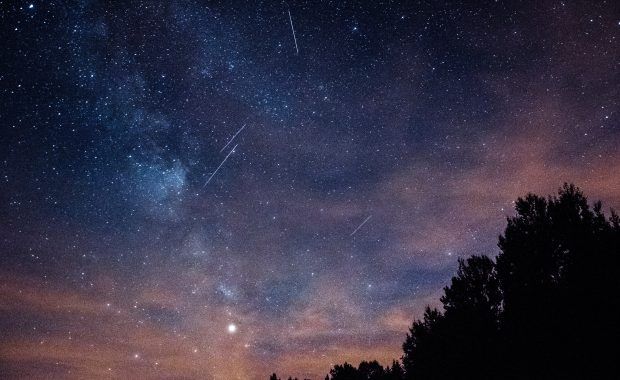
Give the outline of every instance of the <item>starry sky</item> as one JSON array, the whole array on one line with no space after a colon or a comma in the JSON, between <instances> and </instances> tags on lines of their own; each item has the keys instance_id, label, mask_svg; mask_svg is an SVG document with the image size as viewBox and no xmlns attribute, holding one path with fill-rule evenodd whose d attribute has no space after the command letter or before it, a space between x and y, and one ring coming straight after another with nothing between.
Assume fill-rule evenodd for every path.
<instances>
[{"instance_id":1,"label":"starry sky","mask_svg":"<svg viewBox=\"0 0 620 380\"><path fill-rule=\"evenodd\" d=\"M4 1L0 2L0 371L7 378L265 379L272 373L322 379L332 364L373 358L385 363L399 357L406 330L427 304L436 305L461 256L497 253L496 242L517 197L528 192L551 194L565 181L575 182L593 199L601 199L607 207L620 208L620 75L620 6L615 1L486 1L474 2L412 1L219 1Z\"/></svg>"}]
</instances>

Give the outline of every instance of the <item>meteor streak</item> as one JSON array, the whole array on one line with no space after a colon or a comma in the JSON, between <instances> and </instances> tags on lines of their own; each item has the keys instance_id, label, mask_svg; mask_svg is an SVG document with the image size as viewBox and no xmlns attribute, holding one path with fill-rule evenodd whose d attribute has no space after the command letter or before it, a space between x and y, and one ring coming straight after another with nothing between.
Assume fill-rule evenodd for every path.
<instances>
[{"instance_id":1,"label":"meteor streak","mask_svg":"<svg viewBox=\"0 0 620 380\"><path fill-rule=\"evenodd\" d=\"M238 145L239 144L236 144L220 164L211 175L203 186L203 189L207 185L218 171L226 161L228 158L235 150Z\"/></svg>"},{"instance_id":2,"label":"meteor streak","mask_svg":"<svg viewBox=\"0 0 620 380\"><path fill-rule=\"evenodd\" d=\"M349 235L352 236L365 224L371 219L372 215L369 215L354 231Z\"/></svg>"},{"instance_id":3,"label":"meteor streak","mask_svg":"<svg viewBox=\"0 0 620 380\"><path fill-rule=\"evenodd\" d=\"M232 137L220 151L221 152L230 144L241 131L245 128L246 124L243 124L243 125Z\"/></svg>"},{"instance_id":4,"label":"meteor streak","mask_svg":"<svg viewBox=\"0 0 620 380\"><path fill-rule=\"evenodd\" d=\"M293 25L292 19L290 11L290 7L287 11L288 11L288 13L290 24L292 31L293 36L294 38L295 46L297 54L299 54L299 51L297 42L295 32Z\"/></svg>"}]
</instances>

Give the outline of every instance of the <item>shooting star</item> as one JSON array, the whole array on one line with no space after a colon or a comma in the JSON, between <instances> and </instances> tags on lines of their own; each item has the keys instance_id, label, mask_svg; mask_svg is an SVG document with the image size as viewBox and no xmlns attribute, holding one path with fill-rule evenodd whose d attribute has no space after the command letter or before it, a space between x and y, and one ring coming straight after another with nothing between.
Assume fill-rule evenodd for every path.
<instances>
[{"instance_id":1,"label":"shooting star","mask_svg":"<svg viewBox=\"0 0 620 380\"><path fill-rule=\"evenodd\" d=\"M354 231L349 235L352 236L365 224L371 219L372 215L369 215Z\"/></svg>"},{"instance_id":2,"label":"shooting star","mask_svg":"<svg viewBox=\"0 0 620 380\"><path fill-rule=\"evenodd\" d=\"M243 124L243 125L232 137L220 151L220 153L230 144L241 131L245 128L246 124Z\"/></svg>"},{"instance_id":3,"label":"shooting star","mask_svg":"<svg viewBox=\"0 0 620 380\"><path fill-rule=\"evenodd\" d=\"M291 28L294 39L297 56L299 53L299 51L297 42L295 32L293 25L291 13L290 11L290 7L287 9L290 23ZM288 8L288 3L287 6Z\"/></svg>"},{"instance_id":4,"label":"shooting star","mask_svg":"<svg viewBox=\"0 0 620 380\"><path fill-rule=\"evenodd\" d=\"M239 144L236 144L220 164L211 175L203 186L203 189L207 185L218 171L226 161L229 157L235 150L238 145Z\"/></svg>"}]
</instances>

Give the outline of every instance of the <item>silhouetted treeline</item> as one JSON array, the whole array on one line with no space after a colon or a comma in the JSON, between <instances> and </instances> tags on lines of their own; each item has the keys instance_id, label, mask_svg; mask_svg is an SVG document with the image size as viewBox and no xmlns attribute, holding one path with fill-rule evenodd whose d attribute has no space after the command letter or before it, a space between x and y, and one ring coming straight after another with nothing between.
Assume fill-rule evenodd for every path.
<instances>
[{"instance_id":1,"label":"silhouetted treeline","mask_svg":"<svg viewBox=\"0 0 620 380\"><path fill-rule=\"evenodd\" d=\"M383 367L376 361L367 362L363 360L357 368L345 362L343 365L336 365L330 370L330 374L325 377L325 380L329 380L331 378L333 380L403 380L404 372L399 362L393 361L392 367ZM269 380L280 380L276 374L272 374ZM289 380L298 380L296 379L291 379L289 376Z\"/></svg>"},{"instance_id":2,"label":"silhouetted treeline","mask_svg":"<svg viewBox=\"0 0 620 380\"><path fill-rule=\"evenodd\" d=\"M270 376L269 380L281 380L280 377L279 379L275 373ZM298 380L298 378L294 377L296 378L289 377L288 380ZM309 379L305 379L303 380L307 380Z\"/></svg>"},{"instance_id":3,"label":"silhouetted treeline","mask_svg":"<svg viewBox=\"0 0 620 380\"><path fill-rule=\"evenodd\" d=\"M269 380L281 380L275 373L270 376L269 375ZM300 380L295 377L291 377L289 376L288 380ZM308 379L303 379L306 380L310 380Z\"/></svg>"},{"instance_id":4,"label":"silhouetted treeline","mask_svg":"<svg viewBox=\"0 0 620 380\"><path fill-rule=\"evenodd\" d=\"M403 345L402 365L396 361L388 369L375 362L363 362L356 368L348 364L334 366L325 380L475 379L531 379L618 378L615 344L619 339L620 307L620 218L612 211L609 219L603 214L600 201L591 208L582 192L572 185L565 184L556 196L546 198L530 194L516 201L516 216L509 218L504 234L499 237L500 252L494 260L484 256L473 256L465 260L459 260L457 272L441 298L443 311L427 308L422 319L414 322Z\"/></svg>"},{"instance_id":5,"label":"silhouetted treeline","mask_svg":"<svg viewBox=\"0 0 620 380\"><path fill-rule=\"evenodd\" d=\"M404 372L399 362L394 361L391 367L384 368L376 361L368 362L364 361L360 363L358 369L345 362L343 365L336 365L330 371L331 379L336 380L399 380L403 379ZM325 380L329 380L330 376L326 376Z\"/></svg>"}]
</instances>

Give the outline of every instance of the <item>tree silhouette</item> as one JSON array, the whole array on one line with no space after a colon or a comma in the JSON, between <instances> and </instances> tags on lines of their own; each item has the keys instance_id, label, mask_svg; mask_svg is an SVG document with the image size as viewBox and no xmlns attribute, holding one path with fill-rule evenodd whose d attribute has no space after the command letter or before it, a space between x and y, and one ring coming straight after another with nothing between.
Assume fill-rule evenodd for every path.
<instances>
[{"instance_id":1,"label":"tree silhouette","mask_svg":"<svg viewBox=\"0 0 620 380\"><path fill-rule=\"evenodd\" d=\"M386 372L384 368L375 360L375 361L368 362L364 361L359 364L358 369L359 374L361 379L366 380L382 380L385 378Z\"/></svg>"},{"instance_id":2,"label":"tree silhouette","mask_svg":"<svg viewBox=\"0 0 620 380\"><path fill-rule=\"evenodd\" d=\"M357 369L348 363L346 362L342 365L336 365L330 370L331 380L362 380Z\"/></svg>"},{"instance_id":3,"label":"tree silhouette","mask_svg":"<svg viewBox=\"0 0 620 380\"><path fill-rule=\"evenodd\" d=\"M403 360L408 378L471 378L492 377L496 371L494 358L497 354L499 341L499 315L501 307L501 297L493 262L489 258L482 256L474 256L465 261L460 259L457 274L453 279L450 286L444 289L445 294L441 299L445 310L443 314L437 310L427 308L423 320L414 323L403 345L404 353Z\"/></svg>"},{"instance_id":4,"label":"tree silhouette","mask_svg":"<svg viewBox=\"0 0 620 380\"><path fill-rule=\"evenodd\" d=\"M402 380L403 371L402 368L398 362L394 361L391 368L384 368L376 361L362 361L357 368L345 362L343 365L335 365L330 371L331 380ZM324 380L329 380L330 376L328 375Z\"/></svg>"},{"instance_id":5,"label":"tree silhouette","mask_svg":"<svg viewBox=\"0 0 620 380\"><path fill-rule=\"evenodd\" d=\"M516 202L517 216L508 219L508 226L498 242L501 252L497 258L497 270L503 296L503 329L506 363L510 375L518 379L533 373L545 377L591 377L606 367L605 358L610 354L601 348L612 341L611 336L617 336L618 305L619 273L618 265L620 233L615 212L608 221L601 210L601 205L598 201L591 210L583 193L573 185L565 184L556 197L543 198L532 194ZM591 307L603 307L597 311Z\"/></svg>"},{"instance_id":6,"label":"tree silhouette","mask_svg":"<svg viewBox=\"0 0 620 380\"><path fill-rule=\"evenodd\" d=\"M331 369L331 380L472 379L490 379L607 378L617 376L615 352L612 348L620 334L620 298L617 293L620 288L620 217L613 211L608 219L603 213L600 201L591 208L582 192L573 185L565 184L556 196L545 198L530 194L515 203L516 216L507 219L507 226L498 243L500 251L495 260L481 255L458 261L458 269L440 300L444 311L427 307L421 320L414 321L403 345L402 365L394 360L392 367L384 368L376 361L362 362L357 369L346 362Z\"/></svg>"},{"instance_id":7,"label":"tree silhouette","mask_svg":"<svg viewBox=\"0 0 620 380\"><path fill-rule=\"evenodd\" d=\"M394 360L391 367L390 368L386 368L386 373L384 377L385 380L400 380L404 379L404 372L402 367L400 363L395 360Z\"/></svg>"},{"instance_id":8,"label":"tree silhouette","mask_svg":"<svg viewBox=\"0 0 620 380\"><path fill-rule=\"evenodd\" d=\"M607 221L598 202L591 211L585 196L575 186L565 184L555 197L544 198L531 194L516 201L516 217L509 218L505 232L499 239L500 252L495 263L486 257L474 256L465 261L460 260L457 273L441 299L445 312L427 309L422 320L414 323L404 344L403 362L407 379L500 378L556 378L591 377L613 367L609 351L605 349L618 335L618 297L615 292L619 287L620 222L615 212ZM598 311L591 310L593 306L606 307Z\"/></svg>"}]
</instances>

